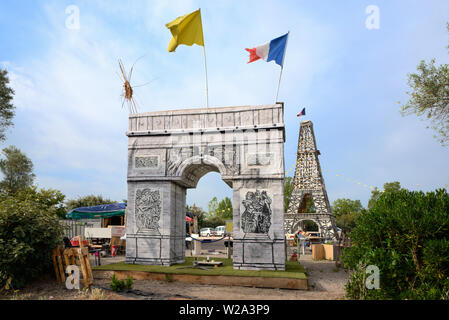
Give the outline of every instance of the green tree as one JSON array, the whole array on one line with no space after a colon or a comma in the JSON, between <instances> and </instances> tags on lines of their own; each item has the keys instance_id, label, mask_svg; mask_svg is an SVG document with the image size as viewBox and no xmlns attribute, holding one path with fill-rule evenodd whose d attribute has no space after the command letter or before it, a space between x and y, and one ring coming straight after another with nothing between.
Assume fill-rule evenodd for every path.
<instances>
[{"instance_id":1,"label":"green tree","mask_svg":"<svg viewBox=\"0 0 449 320\"><path fill-rule=\"evenodd\" d=\"M375 203L382 193L393 193L402 190L401 185L400 187L400 182L397 181L393 182L388 182L384 184L384 188L381 192L377 187L372 190L371 193L371 197L368 202L368 208L371 208L373 205Z\"/></svg>"},{"instance_id":2,"label":"green tree","mask_svg":"<svg viewBox=\"0 0 449 320\"><path fill-rule=\"evenodd\" d=\"M293 184L293 178L288 176L286 176L284 180L284 211L287 212L291 196Z\"/></svg>"},{"instance_id":3,"label":"green tree","mask_svg":"<svg viewBox=\"0 0 449 320\"><path fill-rule=\"evenodd\" d=\"M217 215L223 219L226 220L232 219L233 217L233 208L231 199L229 197L225 197L225 199L221 200L218 204L217 211Z\"/></svg>"},{"instance_id":4,"label":"green tree","mask_svg":"<svg viewBox=\"0 0 449 320\"><path fill-rule=\"evenodd\" d=\"M214 228L225 224L225 221L233 218L233 211L232 202L230 198L226 197L219 202L216 196L213 199L209 201L208 206L208 212L203 214L199 220L199 228L209 227Z\"/></svg>"},{"instance_id":5,"label":"green tree","mask_svg":"<svg viewBox=\"0 0 449 320\"><path fill-rule=\"evenodd\" d=\"M5 141L5 132L8 127L13 125L12 120L14 116L14 107L12 101L14 93L13 89L8 86L9 82L8 74L6 70L0 69L0 141Z\"/></svg>"},{"instance_id":6,"label":"green tree","mask_svg":"<svg viewBox=\"0 0 449 320\"><path fill-rule=\"evenodd\" d=\"M198 228L200 228L204 227L204 222L206 219L206 212L200 207L196 206L196 204L194 204L191 206L187 205L186 207L186 211L190 212L197 218L198 222ZM194 232L197 232L199 230L194 230Z\"/></svg>"},{"instance_id":7,"label":"green tree","mask_svg":"<svg viewBox=\"0 0 449 320\"><path fill-rule=\"evenodd\" d=\"M117 201L114 201L107 198L103 198L103 196L101 195L88 195L83 197L79 197L76 199L71 199L66 202L67 211L69 211L76 208L83 207L87 207L106 204L117 203Z\"/></svg>"},{"instance_id":8,"label":"green tree","mask_svg":"<svg viewBox=\"0 0 449 320\"><path fill-rule=\"evenodd\" d=\"M344 265L352 270L346 289L347 294L350 299L447 299L449 295L449 195L446 190L440 189L433 192L411 191L403 189L395 192L386 192L382 193L372 207L363 214L357 215L354 229L350 232L351 248L344 249L343 258ZM379 289L367 290L365 285L367 276L366 269L370 265L378 266L380 273L380 284Z\"/></svg>"},{"instance_id":9,"label":"green tree","mask_svg":"<svg viewBox=\"0 0 449 320\"><path fill-rule=\"evenodd\" d=\"M65 196L61 191L54 189L41 189L37 190L37 187L33 186L31 189L35 190L35 201L41 204L43 209L47 210L47 212L51 213L57 216L62 219L65 219L65 214L66 216L67 209L64 202Z\"/></svg>"},{"instance_id":10,"label":"green tree","mask_svg":"<svg viewBox=\"0 0 449 320\"><path fill-rule=\"evenodd\" d=\"M208 210L206 219L207 218L211 218L217 214L218 206L218 202L217 197L214 197L213 199L209 201L208 206Z\"/></svg>"},{"instance_id":11,"label":"green tree","mask_svg":"<svg viewBox=\"0 0 449 320\"><path fill-rule=\"evenodd\" d=\"M360 201L361 200L353 200L342 198L344 199L338 199L333 202L332 207L332 211L335 216L335 221L337 226L346 232L350 231L355 225L355 219L356 215L361 213L364 209Z\"/></svg>"},{"instance_id":12,"label":"green tree","mask_svg":"<svg viewBox=\"0 0 449 320\"><path fill-rule=\"evenodd\" d=\"M439 136L435 136L440 142L444 146L449 144L449 64L435 65L435 59L431 59L428 65L423 59L417 67L417 73L408 74L408 84L412 92L406 92L409 96L409 101L401 106L401 111L402 115L416 114L419 118L423 116L430 121L430 127L436 131ZM449 33L449 22L447 28Z\"/></svg>"},{"instance_id":13,"label":"green tree","mask_svg":"<svg viewBox=\"0 0 449 320\"><path fill-rule=\"evenodd\" d=\"M194 214L194 216L200 216L205 214L204 210L200 207L196 206L196 204L194 204L191 206L187 205L186 208L186 210Z\"/></svg>"},{"instance_id":14,"label":"green tree","mask_svg":"<svg viewBox=\"0 0 449 320\"><path fill-rule=\"evenodd\" d=\"M33 163L27 156L14 146L10 146L2 150L5 159L0 159L0 171L3 173L4 177L2 181L0 181L0 191L8 193L14 193L21 189L27 188L32 185L35 177L33 173Z\"/></svg>"}]
</instances>

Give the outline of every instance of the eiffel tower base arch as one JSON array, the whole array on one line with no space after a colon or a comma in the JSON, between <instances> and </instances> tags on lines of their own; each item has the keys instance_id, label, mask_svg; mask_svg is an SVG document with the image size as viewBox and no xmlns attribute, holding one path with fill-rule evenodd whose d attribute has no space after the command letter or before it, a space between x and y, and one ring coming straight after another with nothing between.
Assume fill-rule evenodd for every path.
<instances>
[{"instance_id":1,"label":"eiffel tower base arch","mask_svg":"<svg viewBox=\"0 0 449 320\"><path fill-rule=\"evenodd\" d=\"M286 233L295 234L300 228L303 229L302 223L305 221L312 221L317 224L319 231L323 238L330 240L336 240L338 235L335 234L335 226L334 219L332 215L308 213L303 214L297 214L292 217L287 216L285 222L285 227Z\"/></svg>"}]
</instances>

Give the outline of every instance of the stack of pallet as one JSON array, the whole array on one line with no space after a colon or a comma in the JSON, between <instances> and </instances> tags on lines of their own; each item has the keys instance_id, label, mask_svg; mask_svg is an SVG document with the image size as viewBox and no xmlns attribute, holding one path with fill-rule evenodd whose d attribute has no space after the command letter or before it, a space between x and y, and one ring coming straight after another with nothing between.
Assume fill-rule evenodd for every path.
<instances>
[{"instance_id":1,"label":"stack of pallet","mask_svg":"<svg viewBox=\"0 0 449 320\"><path fill-rule=\"evenodd\" d=\"M85 288L89 288L93 283L93 279L92 272L90 264L88 257L88 248L83 246L82 238L80 235L79 238L80 248L70 248L64 249L59 246L52 251L52 259L57 281L62 283L66 283L66 278L65 271L69 265L73 265L78 266L81 270L83 282Z\"/></svg>"}]
</instances>

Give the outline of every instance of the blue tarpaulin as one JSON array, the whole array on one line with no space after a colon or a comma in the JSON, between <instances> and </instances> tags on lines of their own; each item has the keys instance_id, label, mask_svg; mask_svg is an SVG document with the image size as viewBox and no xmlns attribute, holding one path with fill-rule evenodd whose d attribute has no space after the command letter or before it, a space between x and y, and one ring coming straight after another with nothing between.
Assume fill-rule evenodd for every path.
<instances>
[{"instance_id":1,"label":"blue tarpaulin","mask_svg":"<svg viewBox=\"0 0 449 320\"><path fill-rule=\"evenodd\" d=\"M87 219L104 218L108 218L114 216L118 216L125 215L126 203L116 203L114 204L108 204L89 207L82 207L76 208L67 213L66 218L69 219Z\"/></svg>"}]
</instances>

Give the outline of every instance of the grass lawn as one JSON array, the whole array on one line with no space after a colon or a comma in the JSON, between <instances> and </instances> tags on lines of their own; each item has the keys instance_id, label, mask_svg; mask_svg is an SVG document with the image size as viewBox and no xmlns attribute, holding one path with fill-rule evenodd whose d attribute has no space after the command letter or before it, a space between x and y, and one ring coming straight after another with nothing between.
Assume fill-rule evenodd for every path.
<instances>
[{"instance_id":1,"label":"grass lawn","mask_svg":"<svg viewBox=\"0 0 449 320\"><path fill-rule=\"evenodd\" d=\"M286 261L286 271L275 271L265 270L261 271L243 270L234 270L233 268L232 259L220 258L214 258L213 260L223 262L223 266L206 270L195 268L190 268L178 269L179 267L192 266L194 258L190 257L186 257L186 263L169 266L155 266L147 265L127 264L123 262L101 266L92 267L93 270L112 271L143 271L156 273L173 274L207 275L222 276L262 277L283 278L307 279L304 269L298 262ZM205 260L201 258L198 260Z\"/></svg>"}]
</instances>

